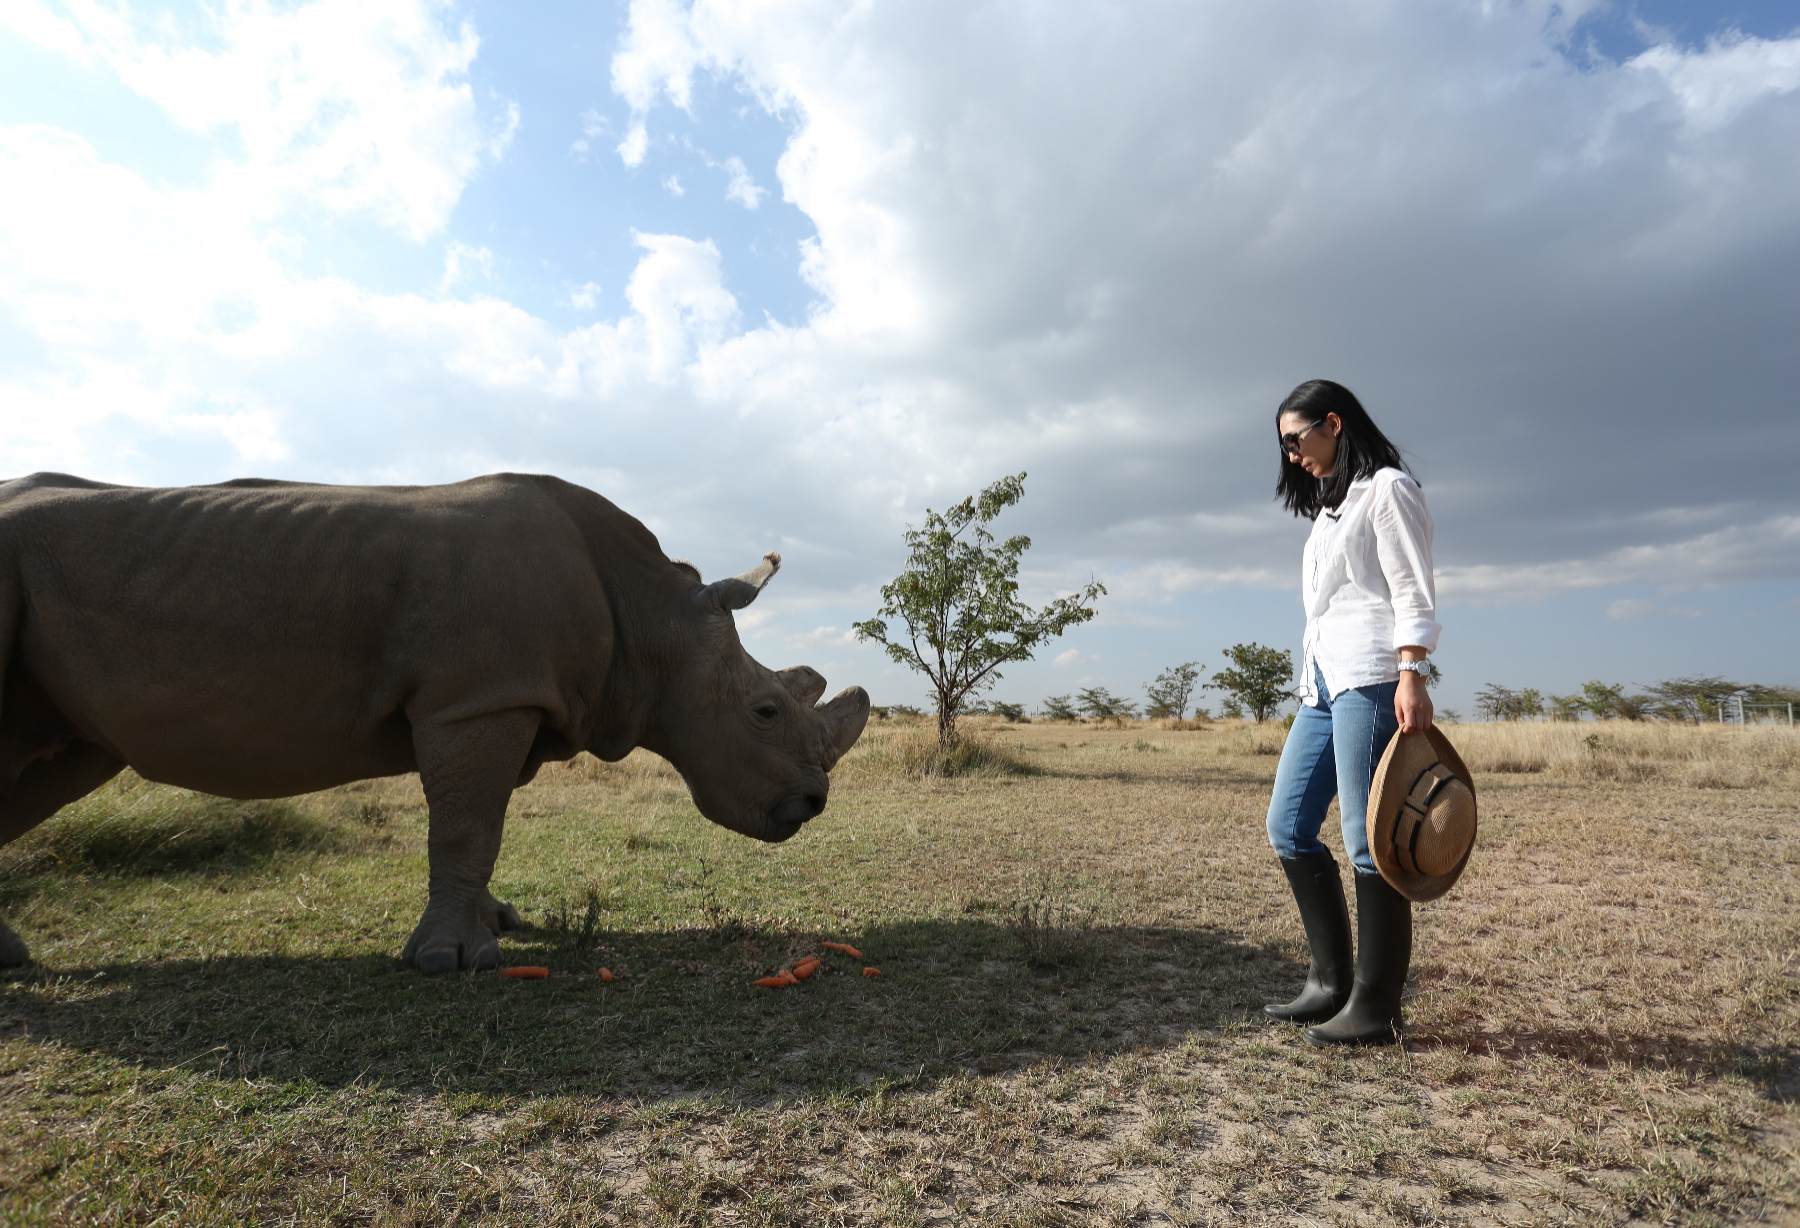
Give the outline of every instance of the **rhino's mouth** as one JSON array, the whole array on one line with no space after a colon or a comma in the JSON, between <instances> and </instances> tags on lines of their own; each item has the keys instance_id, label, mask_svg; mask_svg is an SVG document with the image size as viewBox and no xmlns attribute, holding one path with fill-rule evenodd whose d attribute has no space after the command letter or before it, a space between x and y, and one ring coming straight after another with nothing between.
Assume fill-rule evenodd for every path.
<instances>
[{"instance_id":1,"label":"rhino's mouth","mask_svg":"<svg viewBox=\"0 0 1800 1228\"><path fill-rule=\"evenodd\" d=\"M822 812L826 804L826 794L822 791L798 790L784 795L773 805L766 818L764 839L770 842L784 841L798 832L804 824Z\"/></svg>"}]
</instances>

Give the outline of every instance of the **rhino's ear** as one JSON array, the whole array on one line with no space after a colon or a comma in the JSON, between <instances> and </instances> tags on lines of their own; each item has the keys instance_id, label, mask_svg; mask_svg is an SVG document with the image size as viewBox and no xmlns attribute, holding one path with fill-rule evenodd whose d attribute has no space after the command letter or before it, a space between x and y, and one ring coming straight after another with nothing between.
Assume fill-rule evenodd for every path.
<instances>
[{"instance_id":1,"label":"rhino's ear","mask_svg":"<svg viewBox=\"0 0 1800 1228\"><path fill-rule=\"evenodd\" d=\"M802 664L777 671L777 676L795 698L808 707L814 705L823 694L827 684L826 679L816 671Z\"/></svg>"},{"instance_id":2,"label":"rhino's ear","mask_svg":"<svg viewBox=\"0 0 1800 1228\"><path fill-rule=\"evenodd\" d=\"M704 583L698 567L688 560L681 558L670 559L673 566L691 576L696 583Z\"/></svg>"},{"instance_id":3,"label":"rhino's ear","mask_svg":"<svg viewBox=\"0 0 1800 1228\"><path fill-rule=\"evenodd\" d=\"M818 709L828 724L830 743L829 762L824 765L827 771L854 745L864 730L870 711L870 698L862 687L853 686L842 691L828 703Z\"/></svg>"},{"instance_id":4,"label":"rhino's ear","mask_svg":"<svg viewBox=\"0 0 1800 1228\"><path fill-rule=\"evenodd\" d=\"M724 611L740 609L750 604L780 567L781 559L779 553L769 552L758 567L739 576L717 581L704 587L696 596L696 600Z\"/></svg>"}]
</instances>

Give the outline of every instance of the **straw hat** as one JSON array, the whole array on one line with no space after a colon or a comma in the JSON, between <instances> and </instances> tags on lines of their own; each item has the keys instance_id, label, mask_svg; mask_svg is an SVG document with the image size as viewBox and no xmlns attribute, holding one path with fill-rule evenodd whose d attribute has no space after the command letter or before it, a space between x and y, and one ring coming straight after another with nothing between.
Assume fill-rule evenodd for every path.
<instances>
[{"instance_id":1,"label":"straw hat","mask_svg":"<svg viewBox=\"0 0 1800 1228\"><path fill-rule=\"evenodd\" d=\"M1367 832L1372 854L1382 876L1401 894L1420 904L1443 896L1463 873L1476 839L1477 808L1472 775L1441 730L1435 725L1423 733L1397 733L1391 740L1374 775L1367 812Z\"/></svg>"}]
</instances>

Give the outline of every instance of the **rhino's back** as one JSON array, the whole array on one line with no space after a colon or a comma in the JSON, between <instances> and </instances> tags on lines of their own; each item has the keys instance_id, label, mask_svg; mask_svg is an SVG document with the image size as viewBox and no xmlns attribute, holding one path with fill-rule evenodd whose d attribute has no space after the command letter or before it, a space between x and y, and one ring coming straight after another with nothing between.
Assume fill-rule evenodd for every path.
<instances>
[{"instance_id":1,"label":"rhino's back","mask_svg":"<svg viewBox=\"0 0 1800 1228\"><path fill-rule=\"evenodd\" d=\"M202 487L150 489L109 486L52 474L0 484L0 545L6 582L22 598L9 668L25 668L82 735L107 746L147 775L221 793L270 794L411 767L410 721L426 714L441 720L509 706L541 706L552 725L578 719L611 653L613 630L590 544L593 530L570 515L570 488L550 480L505 474L439 487L343 487L251 480Z\"/></svg>"}]
</instances>

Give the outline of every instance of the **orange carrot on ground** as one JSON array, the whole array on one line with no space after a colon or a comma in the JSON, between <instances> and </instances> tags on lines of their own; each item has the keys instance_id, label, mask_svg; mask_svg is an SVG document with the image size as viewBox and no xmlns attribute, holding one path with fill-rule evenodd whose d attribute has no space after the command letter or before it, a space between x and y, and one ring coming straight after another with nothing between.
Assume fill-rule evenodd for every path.
<instances>
[{"instance_id":1,"label":"orange carrot on ground","mask_svg":"<svg viewBox=\"0 0 1800 1228\"><path fill-rule=\"evenodd\" d=\"M855 959L863 959L863 953L850 945L826 941L821 942L821 946L841 953Z\"/></svg>"},{"instance_id":2,"label":"orange carrot on ground","mask_svg":"<svg viewBox=\"0 0 1800 1228\"><path fill-rule=\"evenodd\" d=\"M791 986L798 983L798 979L790 969L782 969L777 975L782 979L785 985Z\"/></svg>"},{"instance_id":3,"label":"orange carrot on ground","mask_svg":"<svg viewBox=\"0 0 1800 1228\"><path fill-rule=\"evenodd\" d=\"M615 975L607 968L603 967L598 970L598 977L604 983L612 983L615 979Z\"/></svg>"},{"instance_id":4,"label":"orange carrot on ground","mask_svg":"<svg viewBox=\"0 0 1800 1228\"><path fill-rule=\"evenodd\" d=\"M816 961L807 962L803 961L794 968L792 974L797 980L803 980L808 978L816 972L821 965Z\"/></svg>"},{"instance_id":5,"label":"orange carrot on ground","mask_svg":"<svg viewBox=\"0 0 1800 1228\"><path fill-rule=\"evenodd\" d=\"M503 977L518 979L542 979L548 977L549 971L546 967L536 966L514 966L500 969L498 974Z\"/></svg>"},{"instance_id":6,"label":"orange carrot on ground","mask_svg":"<svg viewBox=\"0 0 1800 1228\"><path fill-rule=\"evenodd\" d=\"M863 975L866 977L878 977L882 975L881 970L876 967L863 967Z\"/></svg>"},{"instance_id":7,"label":"orange carrot on ground","mask_svg":"<svg viewBox=\"0 0 1800 1228\"><path fill-rule=\"evenodd\" d=\"M754 980L754 985L771 988L784 988L794 983L790 978L779 976L772 976Z\"/></svg>"}]
</instances>

